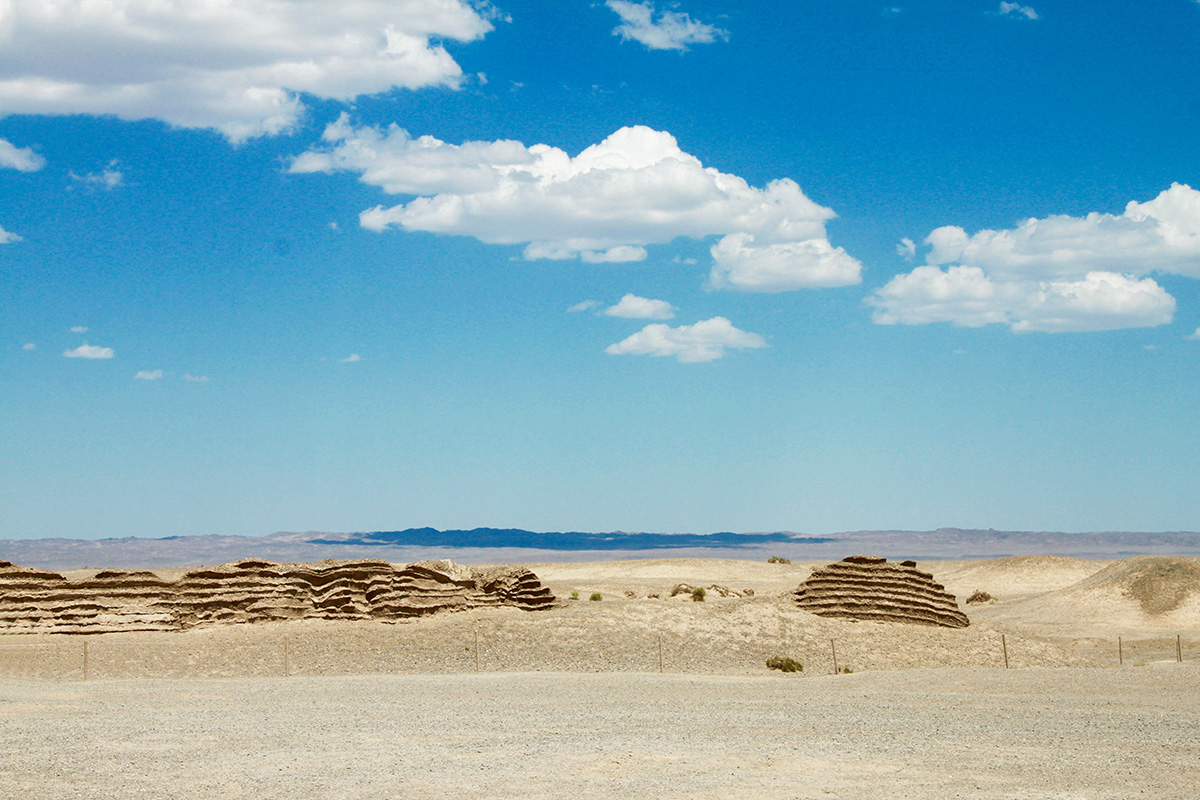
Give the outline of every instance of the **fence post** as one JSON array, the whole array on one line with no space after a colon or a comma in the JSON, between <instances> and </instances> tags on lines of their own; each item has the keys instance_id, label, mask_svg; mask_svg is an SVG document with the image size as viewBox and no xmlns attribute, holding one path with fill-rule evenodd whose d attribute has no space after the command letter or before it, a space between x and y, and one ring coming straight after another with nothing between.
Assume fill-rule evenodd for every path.
<instances>
[{"instance_id":1,"label":"fence post","mask_svg":"<svg viewBox=\"0 0 1200 800\"><path fill-rule=\"evenodd\" d=\"M1122 637L1118 636L1118 645L1119 665L1123 665L1123 646Z\"/></svg>"},{"instance_id":2,"label":"fence post","mask_svg":"<svg viewBox=\"0 0 1200 800\"><path fill-rule=\"evenodd\" d=\"M663 645L661 632L657 637L658 653L658 657L659 673L664 673Z\"/></svg>"},{"instance_id":3,"label":"fence post","mask_svg":"<svg viewBox=\"0 0 1200 800\"><path fill-rule=\"evenodd\" d=\"M1005 634L1002 633L1002 644L1004 660L1005 668L1008 669L1009 667L1009 662L1006 643L1006 639Z\"/></svg>"},{"instance_id":4,"label":"fence post","mask_svg":"<svg viewBox=\"0 0 1200 800\"><path fill-rule=\"evenodd\" d=\"M1182 664L1181 641L1181 635L1177 633L1177 662Z\"/></svg>"},{"instance_id":5,"label":"fence post","mask_svg":"<svg viewBox=\"0 0 1200 800\"><path fill-rule=\"evenodd\" d=\"M835 644L833 639L831 639L831 650L833 658L833 665L834 675L838 674L838 667L836 655L836 649Z\"/></svg>"},{"instance_id":6,"label":"fence post","mask_svg":"<svg viewBox=\"0 0 1200 800\"><path fill-rule=\"evenodd\" d=\"M83 671L83 680L88 682L89 676L88 651L88 643L85 639L83 643L83 657L82 661Z\"/></svg>"},{"instance_id":7,"label":"fence post","mask_svg":"<svg viewBox=\"0 0 1200 800\"><path fill-rule=\"evenodd\" d=\"M283 666L283 677L290 677L290 642L289 638L286 634L283 638L284 651Z\"/></svg>"},{"instance_id":8,"label":"fence post","mask_svg":"<svg viewBox=\"0 0 1200 800\"><path fill-rule=\"evenodd\" d=\"M474 646L475 670L478 674L480 670L479 637L478 629L474 629Z\"/></svg>"}]
</instances>

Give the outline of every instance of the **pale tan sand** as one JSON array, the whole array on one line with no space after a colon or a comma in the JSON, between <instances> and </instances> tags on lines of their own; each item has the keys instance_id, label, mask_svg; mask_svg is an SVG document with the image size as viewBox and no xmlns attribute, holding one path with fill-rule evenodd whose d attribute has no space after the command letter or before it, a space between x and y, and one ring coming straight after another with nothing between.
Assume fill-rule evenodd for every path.
<instances>
[{"instance_id":1,"label":"pale tan sand","mask_svg":"<svg viewBox=\"0 0 1200 800\"><path fill-rule=\"evenodd\" d=\"M1200 665L1184 664L1121 670L961 669L864 673L816 678L629 674L503 674L100 682L60 684L0 680L0 796L7 798L312 798L602 798L707 797L943 800L947 798L1190 799L1200 784Z\"/></svg>"}]
</instances>

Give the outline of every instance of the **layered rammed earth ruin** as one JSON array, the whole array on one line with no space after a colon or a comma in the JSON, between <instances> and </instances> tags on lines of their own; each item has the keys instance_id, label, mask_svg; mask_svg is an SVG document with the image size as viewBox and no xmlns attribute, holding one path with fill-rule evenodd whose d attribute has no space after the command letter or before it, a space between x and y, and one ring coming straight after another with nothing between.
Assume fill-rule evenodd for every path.
<instances>
[{"instance_id":1,"label":"layered rammed earth ruin","mask_svg":"<svg viewBox=\"0 0 1200 800\"><path fill-rule=\"evenodd\" d=\"M173 582L146 571L103 571L85 580L71 581L60 573L24 568L0 560L0 633L44 632L65 633L96 633L118 631L174 631L207 624L313 619L398 621L441 611L503 606L531 610L547 609L555 605L555 598L532 571L518 567L478 569L448 561L423 561L397 568L383 560L322 561L312 564L286 564L249 559L190 572Z\"/></svg>"},{"instance_id":2,"label":"layered rammed earth ruin","mask_svg":"<svg viewBox=\"0 0 1200 800\"><path fill-rule=\"evenodd\" d=\"M911 623L958 628L968 627L970 621L958 608L956 598L935 581L930 573L919 571L913 561L890 563L884 558L872 556L851 556L816 570L792 595L799 607L818 615L872 621Z\"/></svg>"}]
</instances>

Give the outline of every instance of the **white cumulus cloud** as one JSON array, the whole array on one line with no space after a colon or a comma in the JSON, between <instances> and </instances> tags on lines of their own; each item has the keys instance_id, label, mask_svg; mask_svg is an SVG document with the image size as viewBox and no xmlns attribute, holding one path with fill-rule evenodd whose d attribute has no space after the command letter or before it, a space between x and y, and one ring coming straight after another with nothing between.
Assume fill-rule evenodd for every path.
<instances>
[{"instance_id":1,"label":"white cumulus cloud","mask_svg":"<svg viewBox=\"0 0 1200 800\"><path fill-rule=\"evenodd\" d=\"M1029 6L1024 6L1016 2L1000 2L999 9L997 13L1003 16L1012 16L1032 20L1040 18L1035 9Z\"/></svg>"},{"instance_id":2,"label":"white cumulus cloud","mask_svg":"<svg viewBox=\"0 0 1200 800\"><path fill-rule=\"evenodd\" d=\"M0 227L0 244L8 244L22 241L22 237L12 232L6 230L2 227Z\"/></svg>"},{"instance_id":3,"label":"white cumulus cloud","mask_svg":"<svg viewBox=\"0 0 1200 800\"><path fill-rule=\"evenodd\" d=\"M159 119L177 127L217 129L232 141L279 133L293 126L305 110L299 93L343 101L396 89L460 85L463 70L436 40L474 41L492 29L490 6L457 0L113 0L5 0L0 9L0 114L111 114L123 119Z\"/></svg>"},{"instance_id":4,"label":"white cumulus cloud","mask_svg":"<svg viewBox=\"0 0 1200 800\"><path fill-rule=\"evenodd\" d=\"M710 282L713 287L772 292L804 287L849 285L860 282L861 264L827 240L825 223L836 214L808 198L794 181L783 177L757 189L739 177L708 167L680 148L673 135L641 126L625 127L573 157L558 148L509 141L449 143L427 136L414 138L401 128L352 127L344 116L324 132L325 147L302 154L291 163L292 173L350 171L389 193L418 195L411 201L390 207L377 206L360 213L360 225L371 230L399 229L471 236L489 244L524 244L525 259L579 259L589 262L644 260L647 245L668 243L679 237L724 237L712 247L713 264Z\"/></svg>"},{"instance_id":5,"label":"white cumulus cloud","mask_svg":"<svg viewBox=\"0 0 1200 800\"><path fill-rule=\"evenodd\" d=\"M661 11L656 16L653 2L636 3L625 0L607 0L606 6L620 16L621 22L613 31L614 35L620 36L623 40L635 40L651 50L686 50L690 44L710 43L718 39L726 40L729 35L727 31L712 25L702 23L679 11Z\"/></svg>"},{"instance_id":6,"label":"white cumulus cloud","mask_svg":"<svg viewBox=\"0 0 1200 800\"><path fill-rule=\"evenodd\" d=\"M763 348L768 345L760 335L736 329L725 317L715 317L695 324L672 327L662 323L651 324L620 342L609 346L604 352L617 355L675 356L680 363L694 363L711 361L723 357L727 349Z\"/></svg>"},{"instance_id":7,"label":"white cumulus cloud","mask_svg":"<svg viewBox=\"0 0 1200 800\"><path fill-rule=\"evenodd\" d=\"M917 324L940 321L969 326L1008 322L1014 329L1064 332L1155 326L1171 322L1176 302L1148 273L1157 272L1200 278L1200 193L1184 184L1175 184L1148 202L1130 201L1122 214L1093 212L1081 217L1063 215L1026 219L1010 230L984 230L971 235L956 225L933 230L923 243L929 247L925 265L894 279L867 299L876 308L874 319L885 324Z\"/></svg>"},{"instance_id":8,"label":"white cumulus cloud","mask_svg":"<svg viewBox=\"0 0 1200 800\"><path fill-rule=\"evenodd\" d=\"M159 369L153 370L142 370L137 372L134 377L136 379L151 381L163 378L164 374L163 370Z\"/></svg>"},{"instance_id":9,"label":"white cumulus cloud","mask_svg":"<svg viewBox=\"0 0 1200 800\"><path fill-rule=\"evenodd\" d=\"M18 148L6 139L0 138L0 168L9 168L24 172L34 172L43 168L46 164L45 159L30 148ZM0 8L0 21L4 12Z\"/></svg>"},{"instance_id":10,"label":"white cumulus cloud","mask_svg":"<svg viewBox=\"0 0 1200 800\"><path fill-rule=\"evenodd\" d=\"M675 316L673 306L665 301L640 297L630 293L623 296L618 303L606 309L603 314L607 316L632 319L670 319Z\"/></svg>"},{"instance_id":11,"label":"white cumulus cloud","mask_svg":"<svg viewBox=\"0 0 1200 800\"><path fill-rule=\"evenodd\" d=\"M360 355L355 353L353 353L344 358L339 359L339 363L355 363L361 361L362 359Z\"/></svg>"},{"instance_id":12,"label":"white cumulus cloud","mask_svg":"<svg viewBox=\"0 0 1200 800\"><path fill-rule=\"evenodd\" d=\"M114 357L114 351L112 348L88 345L86 342L76 348L67 350L63 352L63 356L70 358L97 359L110 359Z\"/></svg>"}]
</instances>

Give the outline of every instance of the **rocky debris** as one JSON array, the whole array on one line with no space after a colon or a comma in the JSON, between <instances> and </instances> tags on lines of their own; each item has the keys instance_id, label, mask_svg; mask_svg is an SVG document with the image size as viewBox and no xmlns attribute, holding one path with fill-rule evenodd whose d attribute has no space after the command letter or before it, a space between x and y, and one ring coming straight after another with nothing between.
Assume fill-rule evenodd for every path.
<instances>
[{"instance_id":1,"label":"rocky debris","mask_svg":"<svg viewBox=\"0 0 1200 800\"><path fill-rule=\"evenodd\" d=\"M854 555L816 570L798 588L791 596L799 606L817 615L861 620L910 623L959 628L967 627L970 621L958 608L955 597L934 581L932 575L917 569L914 562L889 563L883 557Z\"/></svg>"},{"instance_id":2,"label":"rocky debris","mask_svg":"<svg viewBox=\"0 0 1200 800\"><path fill-rule=\"evenodd\" d=\"M535 610L552 607L556 599L532 571L518 567L480 570L446 561L422 561L398 568L383 560L323 561L311 564L284 564L246 558L234 563L194 570L172 583L146 571L103 571L86 580L70 581L60 574L25 568L0 560L0 632L99 633L113 631L171 631L214 623L256 622L307 618L392 621L443 611L498 606Z\"/></svg>"},{"instance_id":3,"label":"rocky debris","mask_svg":"<svg viewBox=\"0 0 1200 800\"><path fill-rule=\"evenodd\" d=\"M967 605L988 604L997 602L995 597L983 590L976 590L965 601Z\"/></svg>"}]
</instances>

